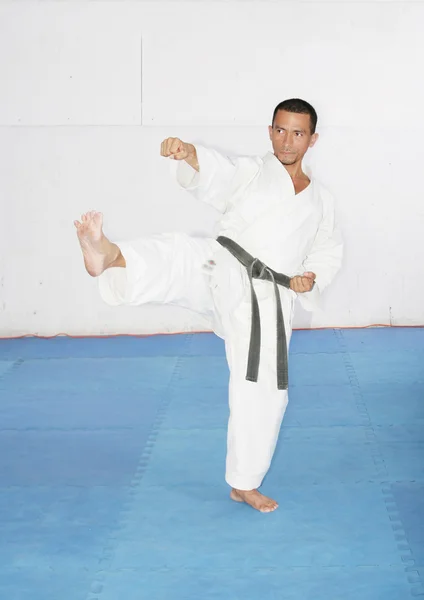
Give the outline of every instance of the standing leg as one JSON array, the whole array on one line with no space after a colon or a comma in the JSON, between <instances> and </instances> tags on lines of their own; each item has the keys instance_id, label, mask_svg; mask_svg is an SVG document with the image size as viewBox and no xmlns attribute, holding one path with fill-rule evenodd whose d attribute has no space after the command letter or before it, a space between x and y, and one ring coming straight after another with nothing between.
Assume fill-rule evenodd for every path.
<instances>
[{"instance_id":1,"label":"standing leg","mask_svg":"<svg viewBox=\"0 0 424 600\"><path fill-rule=\"evenodd\" d=\"M230 385L229 392L230 414L228 429L227 461L226 480L233 488L231 495L233 500L246 502L256 509L265 512L271 512L279 506L275 501L261 494L258 490L270 466L277 442L281 425L288 402L287 390L277 390L275 334L275 299L271 296L260 301L262 336L262 343L258 383L245 380L250 329L249 304L245 304L226 338L227 357L230 369ZM282 289L281 294L286 331L287 345L290 340L293 303L293 294Z\"/></svg>"}]
</instances>

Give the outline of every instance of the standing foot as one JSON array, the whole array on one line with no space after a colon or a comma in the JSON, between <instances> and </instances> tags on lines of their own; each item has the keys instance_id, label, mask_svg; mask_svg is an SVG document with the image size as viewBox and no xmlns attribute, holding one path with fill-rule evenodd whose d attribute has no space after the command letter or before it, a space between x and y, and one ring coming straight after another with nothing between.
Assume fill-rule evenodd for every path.
<instances>
[{"instance_id":1,"label":"standing foot","mask_svg":"<svg viewBox=\"0 0 424 600\"><path fill-rule=\"evenodd\" d=\"M82 215L81 222L74 221L83 255L86 269L89 274L94 277L101 275L105 269L118 259L120 252L119 248L105 237L102 230L103 218L102 214L98 212L92 211Z\"/></svg>"},{"instance_id":2,"label":"standing foot","mask_svg":"<svg viewBox=\"0 0 424 600\"><path fill-rule=\"evenodd\" d=\"M249 504L253 508L261 512L272 512L278 508L278 503L272 499L263 495L257 490L252 490L248 491L240 490L233 488L230 494L231 499L237 502L243 502Z\"/></svg>"}]
</instances>

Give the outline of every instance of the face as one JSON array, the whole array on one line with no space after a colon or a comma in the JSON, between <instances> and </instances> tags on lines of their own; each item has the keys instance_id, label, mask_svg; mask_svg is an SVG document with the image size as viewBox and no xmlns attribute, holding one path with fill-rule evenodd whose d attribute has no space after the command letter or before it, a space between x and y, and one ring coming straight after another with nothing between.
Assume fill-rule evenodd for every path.
<instances>
[{"instance_id":1,"label":"face","mask_svg":"<svg viewBox=\"0 0 424 600\"><path fill-rule=\"evenodd\" d=\"M307 114L300 114L279 110L275 116L274 125L269 127L269 133L275 155L283 165L292 165L296 163L300 163L308 149L314 146L318 138L318 134L311 134L310 127L310 116Z\"/></svg>"}]
</instances>

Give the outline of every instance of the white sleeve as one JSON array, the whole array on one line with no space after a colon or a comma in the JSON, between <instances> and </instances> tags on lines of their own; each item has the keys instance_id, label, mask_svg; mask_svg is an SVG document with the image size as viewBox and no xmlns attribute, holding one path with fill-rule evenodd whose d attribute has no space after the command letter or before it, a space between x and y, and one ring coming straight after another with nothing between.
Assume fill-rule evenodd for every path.
<instances>
[{"instance_id":1,"label":"white sleeve","mask_svg":"<svg viewBox=\"0 0 424 600\"><path fill-rule=\"evenodd\" d=\"M171 161L177 182L180 186L192 194L196 199L201 200L211 205L221 212L225 212L227 208L229 200L231 196L230 192L231 186L237 172L239 162L237 158L229 158L215 150L196 145L196 150L199 166L199 173L184 161Z\"/></svg>"},{"instance_id":2,"label":"white sleeve","mask_svg":"<svg viewBox=\"0 0 424 600\"><path fill-rule=\"evenodd\" d=\"M316 274L315 285L313 289L309 292L297 294L301 303L306 310L312 310L319 308L321 292L330 284L341 267L343 255L343 242L341 232L336 221L334 202L332 197L326 195L324 206L323 216L315 239L310 252L303 262L303 268L304 272L310 271Z\"/></svg>"}]
</instances>

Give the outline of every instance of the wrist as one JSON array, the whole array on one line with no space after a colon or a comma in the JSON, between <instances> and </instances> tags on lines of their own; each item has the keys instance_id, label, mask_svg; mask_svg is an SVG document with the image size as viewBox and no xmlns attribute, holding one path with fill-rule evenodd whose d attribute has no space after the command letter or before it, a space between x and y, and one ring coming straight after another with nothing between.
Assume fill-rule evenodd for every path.
<instances>
[{"instance_id":1,"label":"wrist","mask_svg":"<svg viewBox=\"0 0 424 600\"><path fill-rule=\"evenodd\" d=\"M187 144L187 149L188 155L186 159L185 159L188 164L197 171L199 171L199 166L197 154L195 146L191 144Z\"/></svg>"}]
</instances>

